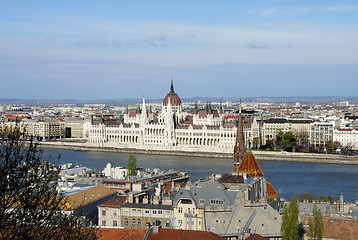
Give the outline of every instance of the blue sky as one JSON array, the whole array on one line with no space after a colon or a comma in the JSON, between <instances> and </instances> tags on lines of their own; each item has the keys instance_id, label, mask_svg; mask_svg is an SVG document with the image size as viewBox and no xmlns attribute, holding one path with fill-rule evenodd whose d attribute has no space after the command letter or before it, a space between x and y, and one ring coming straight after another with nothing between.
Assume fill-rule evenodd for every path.
<instances>
[{"instance_id":1,"label":"blue sky","mask_svg":"<svg viewBox=\"0 0 358 240\"><path fill-rule=\"evenodd\" d=\"M0 1L0 98L83 99L105 99L138 98L144 95L148 98L163 98L169 90L171 80L173 76L176 91L182 98L197 97L234 97L287 96L357 96L358 76L358 1L304 1L275 0L259 1L71 1L57 1Z\"/></svg>"}]
</instances>

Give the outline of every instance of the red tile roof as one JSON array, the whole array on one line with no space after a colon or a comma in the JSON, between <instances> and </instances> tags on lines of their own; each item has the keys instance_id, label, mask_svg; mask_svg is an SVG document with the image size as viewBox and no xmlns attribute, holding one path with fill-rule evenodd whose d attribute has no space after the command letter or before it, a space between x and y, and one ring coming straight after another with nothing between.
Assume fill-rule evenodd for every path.
<instances>
[{"instance_id":1,"label":"red tile roof","mask_svg":"<svg viewBox=\"0 0 358 240\"><path fill-rule=\"evenodd\" d=\"M266 181L266 194L267 198L277 198L278 196L277 192L276 191L271 183Z\"/></svg>"},{"instance_id":2,"label":"red tile roof","mask_svg":"<svg viewBox=\"0 0 358 240\"><path fill-rule=\"evenodd\" d=\"M123 204L127 197L126 195L120 195L122 196L117 196L99 205L99 206L108 207L119 207Z\"/></svg>"},{"instance_id":3,"label":"red tile roof","mask_svg":"<svg viewBox=\"0 0 358 240\"><path fill-rule=\"evenodd\" d=\"M250 177L259 176L264 176L264 175L252 152L247 152L244 157L244 158L240 164L239 169L238 167L238 172L246 172Z\"/></svg>"},{"instance_id":4,"label":"red tile roof","mask_svg":"<svg viewBox=\"0 0 358 240\"><path fill-rule=\"evenodd\" d=\"M186 230L164 229L160 229L158 234L153 234L152 230L147 239L150 240L168 240L166 239L174 240L178 240L182 239L187 240L222 240L225 239L211 232L199 231ZM129 229L107 228L101 228L101 236L98 238L101 240L110 240L114 239L127 240L134 240L138 239L142 240L147 230L145 229Z\"/></svg>"},{"instance_id":5,"label":"red tile roof","mask_svg":"<svg viewBox=\"0 0 358 240\"><path fill-rule=\"evenodd\" d=\"M102 240L111 240L115 239L126 240L131 240L140 239L142 240L146 232L146 229L125 229L107 228L101 228L100 231L101 236L97 239Z\"/></svg>"},{"instance_id":6,"label":"red tile roof","mask_svg":"<svg viewBox=\"0 0 358 240\"><path fill-rule=\"evenodd\" d=\"M269 238L261 237L263 236L256 234L254 234L245 239L246 240L266 240Z\"/></svg>"},{"instance_id":7,"label":"red tile roof","mask_svg":"<svg viewBox=\"0 0 358 240\"><path fill-rule=\"evenodd\" d=\"M332 239L358 239L358 219L351 218L337 217L327 217L323 216L323 238ZM301 218L305 228L308 232L309 227L308 226L308 221L310 216L306 215L300 215Z\"/></svg>"},{"instance_id":8,"label":"red tile roof","mask_svg":"<svg viewBox=\"0 0 358 240\"><path fill-rule=\"evenodd\" d=\"M353 131L353 129L343 129L339 128L336 130L341 131Z\"/></svg>"}]
</instances>

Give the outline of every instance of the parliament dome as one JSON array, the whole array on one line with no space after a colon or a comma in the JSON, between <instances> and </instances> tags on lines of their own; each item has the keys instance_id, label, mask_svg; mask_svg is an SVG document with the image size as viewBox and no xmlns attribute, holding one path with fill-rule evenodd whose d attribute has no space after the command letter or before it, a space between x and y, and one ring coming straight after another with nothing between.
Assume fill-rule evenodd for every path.
<instances>
[{"instance_id":1,"label":"parliament dome","mask_svg":"<svg viewBox=\"0 0 358 240\"><path fill-rule=\"evenodd\" d=\"M173 106L179 106L181 105L181 101L178 95L174 92L173 81L171 81L171 86L170 91L166 96L163 101L163 105L165 106L169 105L168 104L170 98L170 104Z\"/></svg>"}]
</instances>

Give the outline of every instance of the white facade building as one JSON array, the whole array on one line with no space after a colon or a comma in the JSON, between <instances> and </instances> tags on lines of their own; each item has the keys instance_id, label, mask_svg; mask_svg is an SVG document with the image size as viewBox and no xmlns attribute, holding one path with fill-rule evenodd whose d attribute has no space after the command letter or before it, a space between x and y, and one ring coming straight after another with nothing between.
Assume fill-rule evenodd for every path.
<instances>
[{"instance_id":1,"label":"white facade building","mask_svg":"<svg viewBox=\"0 0 358 240\"><path fill-rule=\"evenodd\" d=\"M102 172L106 177L116 179L124 179L127 175L128 177L128 169L124 167L113 167L111 163L107 163L106 167L105 168Z\"/></svg>"},{"instance_id":2,"label":"white facade building","mask_svg":"<svg viewBox=\"0 0 358 240\"><path fill-rule=\"evenodd\" d=\"M113 147L123 147L155 149L188 150L193 151L202 150L208 152L231 152L235 143L237 128L234 123L223 123L224 117L222 110L213 110L209 104L206 110L198 112L197 110L191 119L184 119L180 98L174 91L173 84L171 90L165 98L162 104L162 111L156 115L151 109L147 109L144 97L141 107L134 111L127 111L124 115L124 121L103 120L97 121L93 121L89 129L88 145L92 146ZM252 119L244 124L244 130L246 137L247 145L252 139L251 127Z\"/></svg>"},{"instance_id":3,"label":"white facade building","mask_svg":"<svg viewBox=\"0 0 358 240\"><path fill-rule=\"evenodd\" d=\"M342 147L347 147L354 150L358 150L358 129L348 128L338 128L333 131L333 141L335 142L339 142Z\"/></svg>"},{"instance_id":4,"label":"white facade building","mask_svg":"<svg viewBox=\"0 0 358 240\"><path fill-rule=\"evenodd\" d=\"M333 142L333 132L335 124L334 122L314 122L311 126L309 140L310 140L310 144L317 148L318 147L326 147L328 143Z\"/></svg>"}]
</instances>

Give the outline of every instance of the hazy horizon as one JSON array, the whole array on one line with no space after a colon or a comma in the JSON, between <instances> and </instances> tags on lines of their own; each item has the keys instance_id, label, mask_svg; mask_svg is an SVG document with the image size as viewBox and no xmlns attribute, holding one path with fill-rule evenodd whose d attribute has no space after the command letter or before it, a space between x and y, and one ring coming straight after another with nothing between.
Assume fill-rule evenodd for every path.
<instances>
[{"instance_id":1,"label":"hazy horizon","mask_svg":"<svg viewBox=\"0 0 358 240\"><path fill-rule=\"evenodd\" d=\"M181 98L188 98L210 96L214 98L278 96L339 96L343 97L356 96L358 69L358 2L351 0L344 1L322 0L313 1L303 0L251 1L247 2L235 1L181 1L177 2L159 1L74 1L65 0L59 2L21 1L3 1L0 10L0 60L1 98L30 99L109 99L140 98L144 95L149 99L161 99L168 93L173 77L175 90Z\"/></svg>"}]
</instances>

